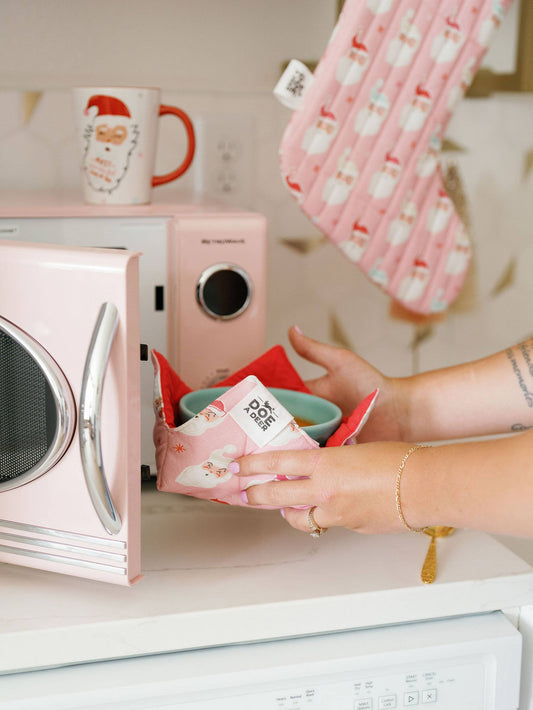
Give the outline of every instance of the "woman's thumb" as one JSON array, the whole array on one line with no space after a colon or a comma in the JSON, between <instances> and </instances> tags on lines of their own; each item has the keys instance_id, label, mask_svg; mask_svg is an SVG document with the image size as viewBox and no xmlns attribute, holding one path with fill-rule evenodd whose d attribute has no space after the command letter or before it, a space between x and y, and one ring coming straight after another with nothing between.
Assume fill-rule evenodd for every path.
<instances>
[{"instance_id":1,"label":"woman's thumb","mask_svg":"<svg viewBox=\"0 0 533 710\"><path fill-rule=\"evenodd\" d=\"M336 349L332 346L317 341L304 335L298 326L292 326L289 331L289 340L296 353L307 360L323 367L329 370L331 365L332 358Z\"/></svg>"}]
</instances>

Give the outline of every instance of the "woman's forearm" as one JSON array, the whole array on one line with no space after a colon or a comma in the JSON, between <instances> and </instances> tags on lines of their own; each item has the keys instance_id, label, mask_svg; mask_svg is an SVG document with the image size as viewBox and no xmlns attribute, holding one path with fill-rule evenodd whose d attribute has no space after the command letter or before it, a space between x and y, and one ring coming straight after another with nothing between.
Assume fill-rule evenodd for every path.
<instances>
[{"instance_id":1,"label":"woman's forearm","mask_svg":"<svg viewBox=\"0 0 533 710\"><path fill-rule=\"evenodd\" d=\"M408 459L401 481L402 505L406 519L411 526L438 525L448 525L520 536L533 536L533 516L531 512L533 497L533 430L524 433L490 440L443 445L418 450Z\"/></svg>"},{"instance_id":2,"label":"woman's forearm","mask_svg":"<svg viewBox=\"0 0 533 710\"><path fill-rule=\"evenodd\" d=\"M423 441L451 439L522 431L533 426L533 338L523 343L491 356L471 363L433 371L394 381L399 400L403 403L402 417L403 421L402 438L409 441Z\"/></svg>"}]
</instances>

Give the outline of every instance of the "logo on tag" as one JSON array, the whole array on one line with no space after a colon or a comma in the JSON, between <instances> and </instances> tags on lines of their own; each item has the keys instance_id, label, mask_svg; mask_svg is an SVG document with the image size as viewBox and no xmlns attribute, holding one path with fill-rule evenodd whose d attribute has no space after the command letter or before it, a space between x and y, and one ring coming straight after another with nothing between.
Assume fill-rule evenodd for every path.
<instances>
[{"instance_id":1,"label":"logo on tag","mask_svg":"<svg viewBox=\"0 0 533 710\"><path fill-rule=\"evenodd\" d=\"M266 445L273 439L289 424L293 417L263 385L259 384L228 412L256 445L261 447Z\"/></svg>"}]
</instances>

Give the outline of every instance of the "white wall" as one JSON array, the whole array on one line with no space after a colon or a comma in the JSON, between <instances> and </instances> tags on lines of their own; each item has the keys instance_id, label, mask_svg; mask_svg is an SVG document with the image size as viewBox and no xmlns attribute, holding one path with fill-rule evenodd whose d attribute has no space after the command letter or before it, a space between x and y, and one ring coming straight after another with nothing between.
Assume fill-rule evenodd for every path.
<instances>
[{"instance_id":1,"label":"white wall","mask_svg":"<svg viewBox=\"0 0 533 710\"><path fill-rule=\"evenodd\" d=\"M533 333L530 311L533 293L530 276L533 265L533 175L524 175L525 153L533 147L531 128L533 98L529 95L498 95L485 100L462 100L449 126L448 137L468 150L445 156L456 161L464 184L475 244L475 297L466 311L452 311L444 322L432 325L419 346L413 351L414 326L390 318L388 299L317 232L282 186L278 164L278 147L290 114L271 95L283 61L294 56L304 60L320 58L334 23L335 0L43 0L0 0L0 189L70 189L78 187L78 163L70 103L70 87L84 83L161 85L164 103L175 103L188 111L197 123L224 115L230 123L244 120L250 131L245 141L251 162L241 205L266 213L270 228L270 257L269 344L286 343L286 328L294 322L311 335L334 343L343 340L388 373L398 375L482 356ZM174 152L181 150L182 135L163 122L157 162L159 173L170 168ZM171 197L197 184L202 166L198 160L188 174L168 190ZM506 288L495 294L495 289L506 269L516 264ZM294 357L304 377L316 371ZM286 244L286 238L297 239L303 251Z\"/></svg>"}]
</instances>

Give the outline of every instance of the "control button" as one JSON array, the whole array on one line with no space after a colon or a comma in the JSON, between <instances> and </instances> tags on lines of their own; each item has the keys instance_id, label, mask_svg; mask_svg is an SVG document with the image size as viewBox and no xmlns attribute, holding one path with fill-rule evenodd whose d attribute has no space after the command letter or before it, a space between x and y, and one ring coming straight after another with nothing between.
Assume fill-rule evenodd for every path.
<instances>
[{"instance_id":1,"label":"control button","mask_svg":"<svg viewBox=\"0 0 533 710\"><path fill-rule=\"evenodd\" d=\"M404 694L404 706L411 706L419 704L419 691L410 691Z\"/></svg>"},{"instance_id":2,"label":"control button","mask_svg":"<svg viewBox=\"0 0 533 710\"><path fill-rule=\"evenodd\" d=\"M432 703L436 702L437 698L437 689L428 689L422 691L422 703Z\"/></svg>"},{"instance_id":3,"label":"control button","mask_svg":"<svg viewBox=\"0 0 533 710\"><path fill-rule=\"evenodd\" d=\"M366 699L355 700L354 710L372 710L372 698L364 698Z\"/></svg>"},{"instance_id":4,"label":"control button","mask_svg":"<svg viewBox=\"0 0 533 710\"><path fill-rule=\"evenodd\" d=\"M394 693L389 695L378 697L378 706L379 710L386 710L398 707L397 706L397 697Z\"/></svg>"}]
</instances>

